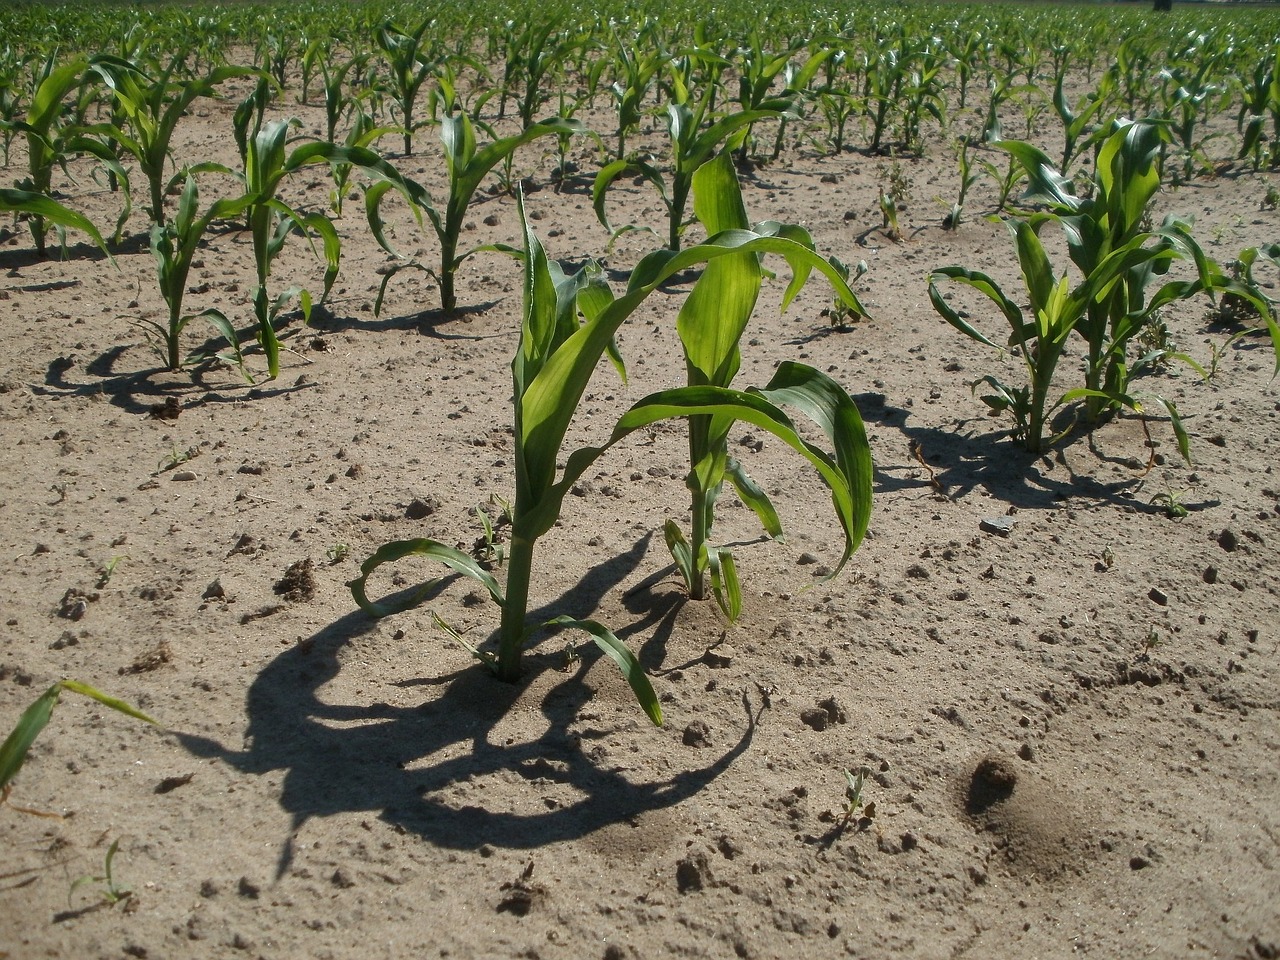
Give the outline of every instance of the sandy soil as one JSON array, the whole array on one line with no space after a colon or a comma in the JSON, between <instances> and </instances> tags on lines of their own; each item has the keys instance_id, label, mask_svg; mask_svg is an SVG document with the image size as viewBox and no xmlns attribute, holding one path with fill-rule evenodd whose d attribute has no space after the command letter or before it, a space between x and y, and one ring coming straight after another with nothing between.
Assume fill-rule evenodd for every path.
<instances>
[{"instance_id":1,"label":"sandy soil","mask_svg":"<svg viewBox=\"0 0 1280 960\"><path fill-rule=\"evenodd\" d=\"M602 460L543 543L532 606L606 621L639 653L664 701L665 728L648 725L613 666L585 648L575 661L557 636L532 651L522 685L495 682L430 622L432 609L476 641L496 626L495 610L453 585L418 610L376 623L357 611L345 583L381 542L422 535L470 546L482 530L473 510L510 495L509 370L520 310L517 266L497 254L479 254L461 270L459 317L440 317L434 284L417 272L394 278L381 317L371 309L387 261L352 202L339 226L348 242L334 296L308 329L292 322L281 377L249 385L225 366L164 373L133 319L162 316L140 211L114 266L82 244L64 260L36 258L21 227L0 245L5 343L0 362L3 651L0 658L0 729L58 677L81 678L143 707L163 724L154 729L67 696L20 776L11 803L64 815L53 820L0 809L0 957L456 957L1276 957L1280 951L1280 822L1277 546L1280 541L1280 401L1269 344L1253 337L1228 348L1211 383L1176 369L1143 385L1178 402L1193 438L1193 466L1180 462L1167 423L1152 419L1153 467L1140 419L1124 416L1036 458L1019 452L968 385L990 371L1017 381L1018 366L962 338L932 312L924 281L931 268L959 262L1013 283L1016 264L986 181L976 186L960 229L942 230L957 174L944 138L932 130L925 157L900 161L912 183L899 243L881 231L876 189L890 160L793 146L743 182L751 215L808 224L824 251L870 267L858 287L874 319L837 331L822 314L830 295L814 281L785 316L773 283L748 335L740 384L764 383L779 360L799 357L843 381L866 418L877 469L871 534L842 576L823 584L814 576L839 555L822 486L776 443L745 428L736 452L782 507L788 542L762 543L749 511L724 500L717 535L739 547L747 612L729 628L709 605L683 601L660 535L664 518L686 516L684 444L677 428L633 439ZM617 280L656 240L631 233L610 253L589 199L598 153L585 141L573 149L583 177L553 190L549 147L520 153L534 225L553 258L604 257ZM685 287L654 298L620 335L631 383L603 368L588 392L570 442L599 441L627 404L684 376L673 324ZM1233 171L1161 194L1159 211L1191 214L1212 256L1277 238L1280 214L1259 206L1272 175ZM253 279L247 236L216 232L192 277L189 309L217 306L248 327ZM179 129L183 160L230 159L230 103L202 102ZM1165 311L1173 338L1203 362L1229 335L1198 300ZM483 192L463 241L518 243L515 201ZM608 203L615 221L663 225L652 189L622 181ZM278 265L275 282L319 285L323 266L295 237ZM842 825L846 770L863 766L875 816ZM106 224L118 200L84 175L64 193ZM438 190L441 164L429 129L402 168ZM401 212L391 218L401 248L432 259L436 244ZM329 181L322 170L295 178L288 196L323 210ZM114 881L133 893L113 907L98 876L115 841ZM424 565L381 580L382 592L435 573ZM317 110L287 102L272 111L319 124ZM1177 496L1188 516L1169 519L1157 495ZM1007 536L984 529L998 517L1015 521ZM212 332L192 325L189 349Z\"/></svg>"}]
</instances>

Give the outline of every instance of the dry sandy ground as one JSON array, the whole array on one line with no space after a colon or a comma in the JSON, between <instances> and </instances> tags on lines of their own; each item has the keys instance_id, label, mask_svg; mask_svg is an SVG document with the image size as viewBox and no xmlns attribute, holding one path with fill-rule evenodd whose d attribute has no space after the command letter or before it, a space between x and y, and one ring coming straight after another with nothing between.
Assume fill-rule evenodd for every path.
<instances>
[{"instance_id":1,"label":"dry sandy ground","mask_svg":"<svg viewBox=\"0 0 1280 960\"><path fill-rule=\"evenodd\" d=\"M788 542L763 543L748 511L724 498L717 533L738 548L747 595L743 621L728 628L709 605L684 602L661 539L663 519L686 517L684 443L675 427L632 439L601 461L543 543L531 603L541 612L596 616L638 650L664 702L665 728L649 726L613 667L587 649L574 661L556 636L533 651L521 686L495 682L430 622L432 609L476 641L496 626L496 613L455 584L416 611L376 623L357 611L344 584L381 542L422 535L470 546L481 531L473 509L510 494L509 370L520 310L517 266L491 253L462 267L459 317L441 318L435 286L420 273L395 278L380 318L372 312L383 256L350 203L342 277L310 330L292 322L281 377L249 386L227 367L163 373L133 318L162 315L141 212L114 267L82 244L64 260L35 258L20 227L0 247L5 344L0 363L2 601L0 729L58 677L80 678L143 706L163 724L157 730L67 696L18 780L11 803L65 815L56 820L0 809L0 956L392 958L409 957L1274 957L1280 949L1280 836L1276 561L1280 532L1280 399L1267 342L1250 337L1227 349L1212 383L1175 369L1142 385L1178 401L1193 438L1194 466L1179 461L1167 423L1152 420L1153 469L1140 419L1125 416L1036 458L1018 452L967 385L990 371L1017 382L1020 370L945 326L925 296L929 269L958 262L1014 282L1012 247L1002 227L983 221L994 194L979 184L958 232L940 228L957 179L945 141L934 131L925 159L902 161L912 182L900 244L880 230L878 158L794 148L744 180L751 215L807 223L825 252L869 264L859 288L874 319L834 331L819 281L782 317L774 282L748 334L740 385L765 382L779 360L797 357L837 376L858 399L877 462L872 533L841 577L820 585L814 574L839 556L822 487L781 445L744 428L736 452L782 507ZM685 288L673 288L623 329L630 385L603 368L589 390L570 443L598 442L627 403L683 378L673 320ZM1212 256L1277 238L1280 214L1259 207L1271 176L1238 171L1161 194L1160 210L1192 214ZM553 257L607 256L585 178L552 190L548 149L522 151L534 225ZM218 305L247 327L252 278L248 238L232 230L214 235L192 279L188 308ZM230 104L203 102L179 129L181 159L228 158ZM1165 311L1173 338L1203 362L1228 336L1198 300ZM464 240L519 242L514 200L483 193ZM651 188L622 182L609 202L615 220L662 225ZM319 284L321 264L295 238L276 270L277 283ZM875 816L841 826L847 770L863 766ZM85 177L64 190L105 224L117 200ZM425 130L405 170L439 187L435 134ZM295 179L289 196L322 210L329 181L322 170ZM632 233L606 259L622 272L656 241ZM434 258L436 242L397 214L399 245ZM133 893L112 907L98 878L115 841L114 881ZM1178 496L1188 516L1168 519L1156 495ZM600 161L587 142L573 150L587 177ZM318 122L316 111L287 103L272 110ZM983 520L1013 519L1009 536L985 531ZM426 566L399 571L404 585L435 572ZM298 591L275 589L292 567Z\"/></svg>"}]
</instances>

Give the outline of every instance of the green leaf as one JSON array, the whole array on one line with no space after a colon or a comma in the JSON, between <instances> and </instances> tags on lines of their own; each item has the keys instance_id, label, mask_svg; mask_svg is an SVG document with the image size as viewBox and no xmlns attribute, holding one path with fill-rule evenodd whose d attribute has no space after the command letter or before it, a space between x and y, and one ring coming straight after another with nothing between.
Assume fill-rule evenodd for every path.
<instances>
[{"instance_id":1,"label":"green leaf","mask_svg":"<svg viewBox=\"0 0 1280 960\"><path fill-rule=\"evenodd\" d=\"M605 626L594 620L578 620L563 615L547 621L545 625L577 629L587 632L596 644L619 668L645 712L656 726L662 726L663 716L660 704L649 680L638 660L628 647Z\"/></svg>"},{"instance_id":2,"label":"green leaf","mask_svg":"<svg viewBox=\"0 0 1280 960\"><path fill-rule=\"evenodd\" d=\"M687 589L692 589L695 575L694 558L688 541L678 525L674 520L668 519L664 525L664 539L678 571L685 583Z\"/></svg>"},{"instance_id":3,"label":"green leaf","mask_svg":"<svg viewBox=\"0 0 1280 960\"><path fill-rule=\"evenodd\" d=\"M47 724L62 692L61 684L54 684L30 706L25 710L16 726L0 747L0 790L4 789L19 771L34 740Z\"/></svg>"},{"instance_id":4,"label":"green leaf","mask_svg":"<svg viewBox=\"0 0 1280 960\"><path fill-rule=\"evenodd\" d=\"M88 235L99 248L114 262L99 231L87 218L45 195L28 191L16 189L0 188L0 211L20 213L40 217L60 227L76 229Z\"/></svg>"},{"instance_id":5,"label":"green leaf","mask_svg":"<svg viewBox=\"0 0 1280 960\"><path fill-rule=\"evenodd\" d=\"M398 600L370 601L366 592L366 580L379 567L388 563L394 563L412 555L437 560L456 572L476 580L484 586L494 601L500 605L504 603L502 590L493 576L481 567L473 557L445 544L425 538L389 542L382 546L361 565L361 575L347 584L359 606L371 616L379 618L410 609L420 603L439 582L438 578L425 582Z\"/></svg>"},{"instance_id":6,"label":"green leaf","mask_svg":"<svg viewBox=\"0 0 1280 960\"><path fill-rule=\"evenodd\" d=\"M4 790L20 770L30 749L36 738L49 722L53 710L58 703L64 689L93 699L112 709L148 723L156 723L152 718L123 701L108 695L86 684L72 680L61 680L53 685L25 710L14 729L0 746L0 791Z\"/></svg>"},{"instance_id":7,"label":"green leaf","mask_svg":"<svg viewBox=\"0 0 1280 960\"><path fill-rule=\"evenodd\" d=\"M736 564L729 550L722 548L713 548L708 551L708 564L714 595L718 605L730 623L736 623L741 614L742 602L740 583L737 575Z\"/></svg>"}]
</instances>

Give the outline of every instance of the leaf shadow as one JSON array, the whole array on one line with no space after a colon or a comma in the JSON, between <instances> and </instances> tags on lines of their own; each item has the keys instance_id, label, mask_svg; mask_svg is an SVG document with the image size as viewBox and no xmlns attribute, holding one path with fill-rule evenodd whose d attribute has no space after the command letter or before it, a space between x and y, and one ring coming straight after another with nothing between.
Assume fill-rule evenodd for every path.
<instances>
[{"instance_id":1,"label":"leaf shadow","mask_svg":"<svg viewBox=\"0 0 1280 960\"><path fill-rule=\"evenodd\" d=\"M562 662L557 652L526 654L527 672L520 684L503 684L478 664L436 681L410 681L396 685L429 687L436 696L411 706L382 702L336 703L326 689L346 670L347 648L386 640L377 622L358 610L331 623L276 657L257 675L246 696L247 729L242 750L196 733L178 732L177 739L192 755L219 759L248 775L283 772L279 805L292 816L293 826L281 849L276 877L284 876L293 859L292 838L308 820L346 813L373 812L382 820L441 848L472 850L484 845L527 850L583 837L608 826L676 805L705 788L752 744L756 721L744 693L745 726L739 741L713 762L663 778L641 779L604 760L596 744L634 726L640 708L614 725L598 721L581 730L578 715L594 694L585 676L602 655L593 647L577 663L577 669L552 685L537 705L546 727L526 741L513 743L497 727L529 686ZM565 612L584 616L638 566L648 547L647 537L625 554L592 570L557 599L530 613L530 621ZM458 800L484 797L484 779L513 772L532 780L547 777L574 790L575 800L530 812L496 809Z\"/></svg>"},{"instance_id":2,"label":"leaf shadow","mask_svg":"<svg viewBox=\"0 0 1280 960\"><path fill-rule=\"evenodd\" d=\"M947 427L916 426L909 423L913 410L888 404L881 393L864 393L853 397L865 422L900 431L903 437L900 458L889 461L880 454L875 463L875 492L881 494L897 490L933 491L934 495L955 501L967 497L981 487L996 501L1021 509L1054 509L1069 498L1084 498L1148 512L1160 511L1132 496L1143 480L1141 473L1108 483L1071 468L1064 453L1078 444L1093 452L1093 434L1080 428L1051 450L1034 455L1009 438L1008 431L987 429L988 418L978 418ZM1090 453L1098 463L1108 463L1108 458ZM1060 420L1055 426L1070 425Z\"/></svg>"},{"instance_id":3,"label":"leaf shadow","mask_svg":"<svg viewBox=\"0 0 1280 960\"><path fill-rule=\"evenodd\" d=\"M287 386L272 382L267 385L249 385L234 373L229 381L225 369L218 370L213 363L192 366L179 373L170 373L161 365L119 370L125 354L137 345L119 343L92 359L83 367L86 378L68 376L78 365L75 355L59 357L49 363L42 384L32 384L30 388L36 396L103 399L131 414L143 415L156 413L165 400L189 398L185 405L189 407L212 403L263 399L297 392L310 386L304 383Z\"/></svg>"}]
</instances>

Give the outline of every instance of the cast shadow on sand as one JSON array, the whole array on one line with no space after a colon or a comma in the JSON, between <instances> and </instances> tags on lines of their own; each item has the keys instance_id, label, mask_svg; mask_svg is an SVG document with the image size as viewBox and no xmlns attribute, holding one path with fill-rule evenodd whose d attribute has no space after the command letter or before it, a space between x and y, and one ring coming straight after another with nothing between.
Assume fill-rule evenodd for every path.
<instances>
[{"instance_id":1,"label":"cast shadow on sand","mask_svg":"<svg viewBox=\"0 0 1280 960\"><path fill-rule=\"evenodd\" d=\"M865 422L902 432L902 444L887 458L879 448L875 463L875 494L914 489L955 501L963 500L981 487L996 503L1023 510L1047 510L1059 508L1067 499L1084 499L1154 514L1165 509L1136 495L1147 473L1141 467L1124 470L1116 480L1106 480L1075 470L1071 460L1104 466L1132 463L1133 457L1120 458L1100 450L1094 433L1078 426L1056 445L1040 454L1027 452L990 418L975 418L949 428L910 426L911 409L887 404L883 393L864 393L853 397ZM1069 411L1056 418L1052 430L1060 431L1071 427ZM1189 509L1201 509L1215 504L1210 501L1187 505ZM1135 448L1134 457L1147 451ZM1106 430L1109 424L1104 422L1098 429Z\"/></svg>"},{"instance_id":2,"label":"cast shadow on sand","mask_svg":"<svg viewBox=\"0 0 1280 960\"><path fill-rule=\"evenodd\" d=\"M46 370L43 383L29 385L34 395L48 397L73 397L105 400L128 413L173 419L165 411L165 404L178 403L182 409L214 403L228 403L262 399L297 392L314 384L284 384L277 380L256 384L249 383L225 368L218 369L211 363L192 365L175 374L158 365L130 369L123 361L125 354L137 350L146 350L146 346L125 344L114 346L84 364L83 376L78 375L79 359L73 354L55 359Z\"/></svg>"},{"instance_id":3,"label":"cast shadow on sand","mask_svg":"<svg viewBox=\"0 0 1280 960\"><path fill-rule=\"evenodd\" d=\"M282 848L276 876L282 876L292 863L292 837L309 818L366 811L439 847L472 850L484 844L525 850L586 836L602 828L678 804L701 791L750 746L757 721L744 694L745 729L738 743L708 765L650 781L632 779L593 752L596 742L610 735L606 721L582 729L569 729L594 693L585 676L599 656L588 653L545 693L537 707L545 720L541 734L513 744L494 730L532 681L565 663L554 641L526 654L526 676L520 685L503 684L477 664L444 676L402 681L400 687L437 687L438 695L408 707L379 702L333 703L323 693L342 670L344 647L378 631L375 620L356 610L276 657L256 678L247 693L245 749L236 749L196 734L178 733L179 742L194 755L220 759L246 774L284 773L279 804L293 817L293 827ZM484 798L483 779L507 771L533 779L546 776L572 788L580 798L553 808L524 813L469 804L455 806L441 799L441 790L473 784L469 797ZM558 613L585 616L641 562L648 545L647 538L628 553L591 572L558 599L529 615L533 622ZM633 714L619 714L621 724L647 723L637 704Z\"/></svg>"}]
</instances>

